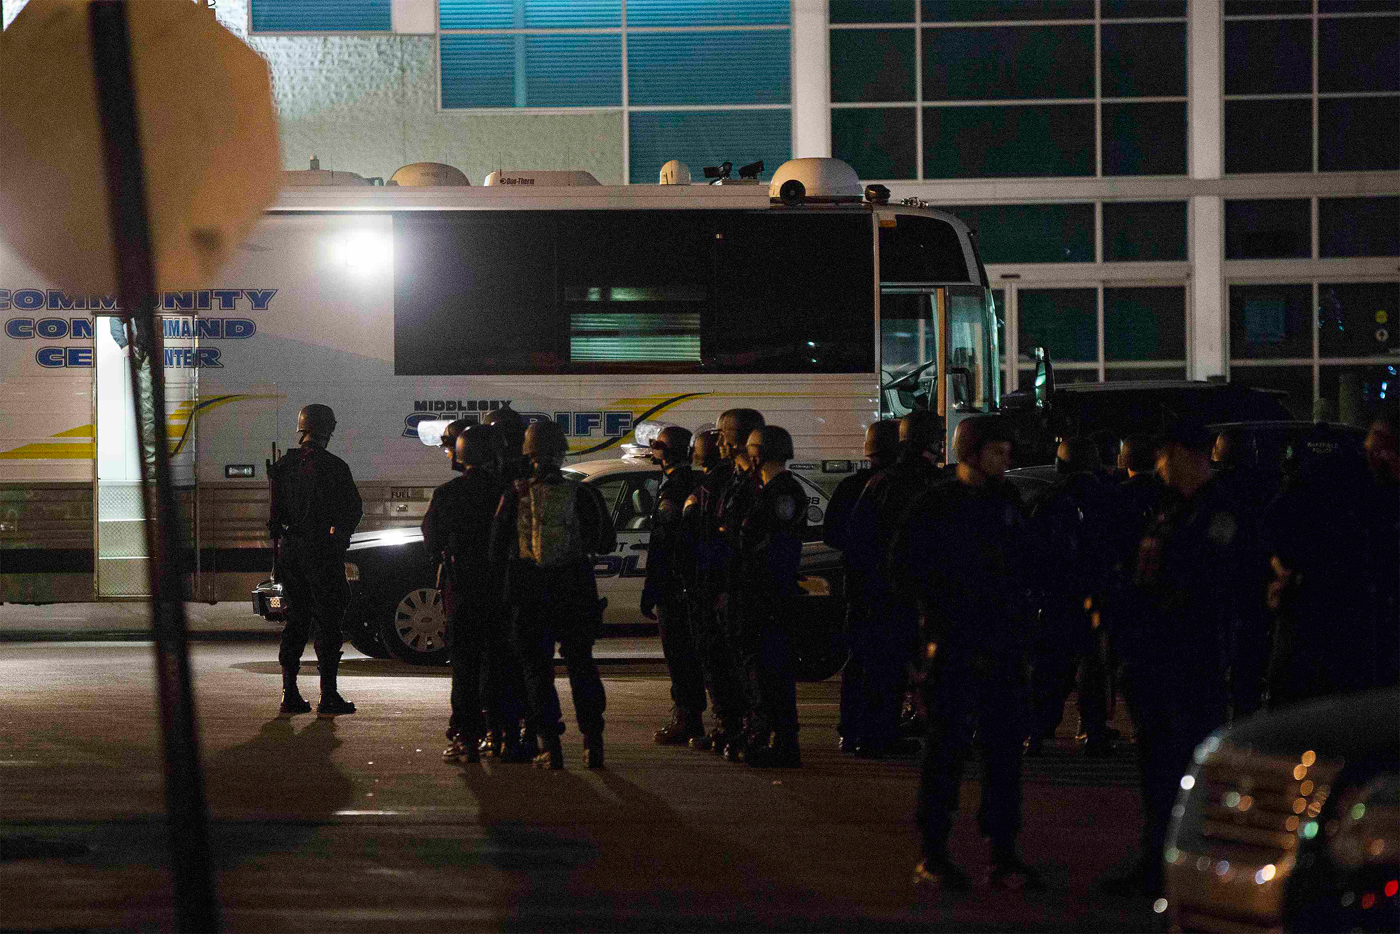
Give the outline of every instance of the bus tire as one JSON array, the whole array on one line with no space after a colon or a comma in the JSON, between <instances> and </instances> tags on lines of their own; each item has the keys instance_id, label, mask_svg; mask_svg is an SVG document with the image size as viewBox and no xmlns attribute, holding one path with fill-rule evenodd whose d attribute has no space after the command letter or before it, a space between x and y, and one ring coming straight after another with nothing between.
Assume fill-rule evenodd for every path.
<instances>
[{"instance_id":1,"label":"bus tire","mask_svg":"<svg viewBox=\"0 0 1400 934\"><path fill-rule=\"evenodd\" d=\"M395 657L410 664L427 665L443 665L449 661L448 636L448 623L439 591L432 586L414 586L404 591L394 590L381 613L380 637L390 653Z\"/></svg>"}]
</instances>

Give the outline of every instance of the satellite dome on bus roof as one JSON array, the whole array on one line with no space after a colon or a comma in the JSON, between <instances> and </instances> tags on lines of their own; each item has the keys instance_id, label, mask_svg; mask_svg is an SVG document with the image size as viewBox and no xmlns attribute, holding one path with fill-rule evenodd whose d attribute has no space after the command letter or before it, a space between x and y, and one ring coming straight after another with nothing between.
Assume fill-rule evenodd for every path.
<instances>
[{"instance_id":1,"label":"satellite dome on bus roof","mask_svg":"<svg viewBox=\"0 0 1400 934\"><path fill-rule=\"evenodd\" d=\"M417 162L400 167L390 178L388 184L409 187L469 186L470 182L465 174L453 166L434 162Z\"/></svg>"},{"instance_id":2,"label":"satellite dome on bus roof","mask_svg":"<svg viewBox=\"0 0 1400 934\"><path fill-rule=\"evenodd\" d=\"M770 200L792 204L804 201L825 202L859 200L863 199L863 187L853 168L840 159L808 157L789 160L781 165L775 172L770 183Z\"/></svg>"}]
</instances>

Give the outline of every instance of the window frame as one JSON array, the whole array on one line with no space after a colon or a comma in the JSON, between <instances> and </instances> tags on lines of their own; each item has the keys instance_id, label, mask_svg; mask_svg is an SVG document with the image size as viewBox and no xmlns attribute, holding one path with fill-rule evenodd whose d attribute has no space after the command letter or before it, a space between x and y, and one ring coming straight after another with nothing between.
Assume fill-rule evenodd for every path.
<instances>
[{"instance_id":1,"label":"window frame","mask_svg":"<svg viewBox=\"0 0 1400 934\"><path fill-rule=\"evenodd\" d=\"M924 120L927 109L959 107L1092 105L1094 110L1094 171L1092 175L1048 176L1025 176L1029 178L1052 178L1056 180L1109 179L1189 178L1193 170L1190 140L1190 80L1191 34L1189 16L1103 17L1102 4L1094 3L1094 17L1082 19L1004 20L969 22L925 21L921 3L914 3L914 18L909 22L828 23L828 48L831 33L847 30L914 30L914 99L909 101L849 102L830 101L831 111L846 109L913 109L915 113L915 176L907 179L866 179L887 183L929 182L925 172ZM1094 93L1093 97L1016 100L926 100L924 96L924 30L996 27L1017 27L1034 28L1047 26L1092 26L1094 38ZM1182 95L1135 97L1103 96L1103 27L1133 24L1180 24L1184 30L1186 86ZM1186 134L1182 142L1185 153L1185 166L1181 175L1106 175L1104 171L1104 129L1103 106L1107 104L1164 103L1180 104L1186 112ZM1001 180L1014 176L960 176L957 181L973 183Z\"/></svg>"}]
</instances>

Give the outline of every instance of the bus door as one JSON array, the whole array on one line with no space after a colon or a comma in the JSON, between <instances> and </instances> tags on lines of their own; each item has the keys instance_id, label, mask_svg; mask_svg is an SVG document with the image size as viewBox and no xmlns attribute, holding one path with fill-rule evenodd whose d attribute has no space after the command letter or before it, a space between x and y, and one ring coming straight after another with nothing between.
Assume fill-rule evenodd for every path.
<instances>
[{"instance_id":1,"label":"bus door","mask_svg":"<svg viewBox=\"0 0 1400 934\"><path fill-rule=\"evenodd\" d=\"M162 366L165 380L165 418L171 455L172 476L187 525L193 508L195 439L191 412L198 394L197 366L188 365L195 357L197 339L191 329L181 329L180 319L158 318L166 334L147 350L134 341L131 328L118 317L97 317L94 327L94 393L96 413L95 441L96 445L94 505L96 593L99 599L135 598L149 596L149 560L145 538L146 511L141 480L141 460L153 458L153 451L141 449L136 428L136 408L131 371L147 381L153 367ZM148 423L156 414L146 410L140 416Z\"/></svg>"}]
</instances>

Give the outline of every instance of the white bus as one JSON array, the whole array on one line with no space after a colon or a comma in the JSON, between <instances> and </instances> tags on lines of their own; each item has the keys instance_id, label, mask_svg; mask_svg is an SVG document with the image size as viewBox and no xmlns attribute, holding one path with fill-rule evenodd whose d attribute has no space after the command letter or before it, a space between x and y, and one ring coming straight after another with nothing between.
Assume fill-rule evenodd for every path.
<instances>
[{"instance_id":1,"label":"white bus","mask_svg":"<svg viewBox=\"0 0 1400 934\"><path fill-rule=\"evenodd\" d=\"M996 409L1000 395L995 310L972 234L958 219L920 204L884 204L836 160L794 160L780 168L769 190L755 184L600 186L577 173L498 173L487 186L436 187L303 185L288 186L210 288L161 296L170 438L193 550L192 599L241 601L268 570L266 460L272 443L293 445L297 409L311 401L333 405L340 424L330 449L348 461L367 505L362 532L416 528L434 487L447 479L445 457L418 440L423 420L474 419L500 405L566 426L574 462L617 457L643 419L703 428L732 406L754 407L793 433L798 473L822 487L858 466L865 426L924 405L945 413L950 434L958 417ZM46 282L8 251L0 235L0 601L27 603L132 598L145 593L145 573L126 342L112 296L71 295ZM332 173L288 173L299 183Z\"/></svg>"}]
</instances>

